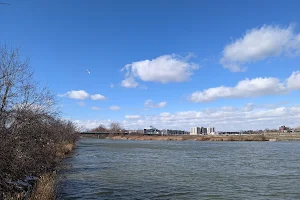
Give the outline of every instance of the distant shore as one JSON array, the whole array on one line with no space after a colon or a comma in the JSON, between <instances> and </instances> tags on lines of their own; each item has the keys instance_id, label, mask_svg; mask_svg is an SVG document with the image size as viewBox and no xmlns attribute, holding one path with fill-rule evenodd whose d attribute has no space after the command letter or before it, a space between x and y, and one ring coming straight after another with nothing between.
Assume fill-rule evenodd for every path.
<instances>
[{"instance_id":1,"label":"distant shore","mask_svg":"<svg viewBox=\"0 0 300 200\"><path fill-rule=\"evenodd\" d=\"M300 141L300 133L266 133L264 134L260 134L238 135L195 135L197 136L189 135L171 135L167 136L149 135L119 135L115 134L103 135L100 136L95 134L89 134L81 135L81 137L90 137L102 139L125 140L148 140L171 141L183 141L187 140L202 141Z\"/></svg>"}]
</instances>

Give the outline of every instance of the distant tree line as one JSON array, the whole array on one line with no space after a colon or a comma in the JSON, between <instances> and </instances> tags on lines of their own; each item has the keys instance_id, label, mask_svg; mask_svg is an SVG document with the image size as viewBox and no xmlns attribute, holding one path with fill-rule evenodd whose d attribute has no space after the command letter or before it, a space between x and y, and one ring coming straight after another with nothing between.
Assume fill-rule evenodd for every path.
<instances>
[{"instance_id":1,"label":"distant tree line","mask_svg":"<svg viewBox=\"0 0 300 200\"><path fill-rule=\"evenodd\" d=\"M23 179L29 176L38 176L46 172L53 171L57 165L61 157L65 152L64 146L71 143L74 144L77 139L77 127L72 122L60 119L58 107L54 97L46 87L41 87L38 83L33 80L33 73L30 69L28 60L23 59L18 49L14 49L0 43L0 199L4 199L21 192L22 187L14 181Z\"/></svg>"},{"instance_id":2,"label":"distant tree line","mask_svg":"<svg viewBox=\"0 0 300 200\"><path fill-rule=\"evenodd\" d=\"M106 126L101 124L97 127L89 130L89 132L100 132L104 133L121 134L125 134L127 132L126 129L123 128L119 123L113 122L108 126L110 127L106 127Z\"/></svg>"}]
</instances>

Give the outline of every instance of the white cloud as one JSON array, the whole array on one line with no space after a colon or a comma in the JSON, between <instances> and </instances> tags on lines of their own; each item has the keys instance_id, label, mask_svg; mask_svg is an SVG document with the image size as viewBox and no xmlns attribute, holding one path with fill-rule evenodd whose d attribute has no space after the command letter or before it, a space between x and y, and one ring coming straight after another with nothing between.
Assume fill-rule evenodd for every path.
<instances>
[{"instance_id":1,"label":"white cloud","mask_svg":"<svg viewBox=\"0 0 300 200\"><path fill-rule=\"evenodd\" d=\"M163 55L154 59L150 60L145 60L131 63L126 65L121 71L126 71L125 79L122 81L121 85L124 87L137 87L138 85L135 79L139 79L143 81L156 82L164 83L177 82L183 82L188 80L193 73L194 70L198 69L197 65L193 63L188 61L191 57L190 54L186 57L182 57L173 53L172 55Z\"/></svg>"},{"instance_id":2,"label":"white cloud","mask_svg":"<svg viewBox=\"0 0 300 200\"><path fill-rule=\"evenodd\" d=\"M253 110L254 108L254 104L253 103L249 103L244 106L243 111L248 112Z\"/></svg>"},{"instance_id":3,"label":"white cloud","mask_svg":"<svg viewBox=\"0 0 300 200\"><path fill-rule=\"evenodd\" d=\"M82 102L78 102L76 103L80 106L85 106L85 103L81 101Z\"/></svg>"},{"instance_id":4,"label":"white cloud","mask_svg":"<svg viewBox=\"0 0 300 200\"><path fill-rule=\"evenodd\" d=\"M92 106L91 109L94 110L100 110L101 108L96 106Z\"/></svg>"},{"instance_id":5,"label":"white cloud","mask_svg":"<svg viewBox=\"0 0 300 200\"><path fill-rule=\"evenodd\" d=\"M297 72L293 72L291 76L287 79L287 85L290 89L299 90L300 90L300 71L295 71Z\"/></svg>"},{"instance_id":6,"label":"white cloud","mask_svg":"<svg viewBox=\"0 0 300 200\"><path fill-rule=\"evenodd\" d=\"M95 94L91 95L85 91L83 90L71 90L73 91L68 91L68 92L64 94L60 94L56 96L62 97L66 97L74 99L83 100L89 98L91 98L93 100L103 100L107 99L106 97L100 94Z\"/></svg>"},{"instance_id":7,"label":"white cloud","mask_svg":"<svg viewBox=\"0 0 300 200\"><path fill-rule=\"evenodd\" d=\"M141 117L138 115L126 115L125 118L128 119L139 119Z\"/></svg>"},{"instance_id":8,"label":"white cloud","mask_svg":"<svg viewBox=\"0 0 300 200\"><path fill-rule=\"evenodd\" d=\"M111 83L110 86L110 88L114 88L114 84Z\"/></svg>"},{"instance_id":9,"label":"white cloud","mask_svg":"<svg viewBox=\"0 0 300 200\"><path fill-rule=\"evenodd\" d=\"M160 113L160 116L163 117L167 117L171 115L171 114L167 112Z\"/></svg>"},{"instance_id":10,"label":"white cloud","mask_svg":"<svg viewBox=\"0 0 300 200\"><path fill-rule=\"evenodd\" d=\"M122 126L128 129L142 129L151 125L157 128L161 129L165 128L189 130L190 128L195 126L216 127L216 131L236 131L253 129L254 130L269 128L276 129L280 126L283 125L295 127L300 125L300 106L293 105L289 107L279 106L272 108L266 107L259 105L248 104L242 107L232 107L230 110L229 107L202 110L198 111L189 111L169 113L162 113L155 115L148 116L150 115L139 116L139 118L132 118L129 120L124 120L120 122ZM99 121L87 121L79 123L88 127L95 126L101 124L109 124L109 122L104 120ZM253 108L249 110L245 110L249 105Z\"/></svg>"},{"instance_id":11,"label":"white cloud","mask_svg":"<svg viewBox=\"0 0 300 200\"><path fill-rule=\"evenodd\" d=\"M73 90L68 92L66 92L68 93L57 95L61 97L65 97L65 96L69 98L75 99L82 100L89 98L90 95L85 91L83 90L76 90L78 91Z\"/></svg>"},{"instance_id":12,"label":"white cloud","mask_svg":"<svg viewBox=\"0 0 300 200\"><path fill-rule=\"evenodd\" d=\"M82 131L85 131L86 129L90 129L98 127L99 125L103 125L107 127L109 127L110 123L112 123L112 120L108 119L106 120L73 120L73 122L77 124Z\"/></svg>"},{"instance_id":13,"label":"white cloud","mask_svg":"<svg viewBox=\"0 0 300 200\"><path fill-rule=\"evenodd\" d=\"M167 102L154 103L152 100L146 100L144 104L145 107L150 108L162 108L166 106L167 104Z\"/></svg>"},{"instance_id":14,"label":"white cloud","mask_svg":"<svg viewBox=\"0 0 300 200\"><path fill-rule=\"evenodd\" d=\"M226 46L223 51L223 56L220 61L224 68L227 68L233 72L244 71L246 70L246 67L241 66L246 63L266 59L267 57L271 57L285 55L300 55L300 34L295 34L292 26L286 27L282 27L271 25L265 25L260 28L255 28L251 30L247 31L243 38L239 38L234 42Z\"/></svg>"},{"instance_id":15,"label":"white cloud","mask_svg":"<svg viewBox=\"0 0 300 200\"><path fill-rule=\"evenodd\" d=\"M292 74L285 82L281 82L279 79L271 77L265 78L246 79L239 82L236 86L232 87L221 86L219 87L211 88L201 91L194 92L188 99L194 102L200 102L211 101L222 98L238 98L253 97L269 95L273 95L286 93L292 90L300 90L300 70Z\"/></svg>"},{"instance_id":16,"label":"white cloud","mask_svg":"<svg viewBox=\"0 0 300 200\"><path fill-rule=\"evenodd\" d=\"M119 110L122 109L118 106L110 106L109 109L112 110L117 111L115 110Z\"/></svg>"},{"instance_id":17,"label":"white cloud","mask_svg":"<svg viewBox=\"0 0 300 200\"><path fill-rule=\"evenodd\" d=\"M139 84L137 83L133 77L129 77L125 78L121 83L121 86L127 88L136 88Z\"/></svg>"},{"instance_id":18,"label":"white cloud","mask_svg":"<svg viewBox=\"0 0 300 200\"><path fill-rule=\"evenodd\" d=\"M93 94L95 95L91 95L90 98L93 100L104 100L108 99L104 96L100 94Z\"/></svg>"}]
</instances>

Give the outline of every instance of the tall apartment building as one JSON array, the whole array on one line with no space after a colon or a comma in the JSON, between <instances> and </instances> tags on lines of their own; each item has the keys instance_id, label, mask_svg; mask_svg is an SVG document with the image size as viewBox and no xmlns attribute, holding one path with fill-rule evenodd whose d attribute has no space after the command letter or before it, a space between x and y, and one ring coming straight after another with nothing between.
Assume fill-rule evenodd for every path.
<instances>
[{"instance_id":1,"label":"tall apartment building","mask_svg":"<svg viewBox=\"0 0 300 200\"><path fill-rule=\"evenodd\" d=\"M215 130L215 128L213 127L208 127L207 130L207 134L214 134Z\"/></svg>"},{"instance_id":2,"label":"tall apartment building","mask_svg":"<svg viewBox=\"0 0 300 200\"><path fill-rule=\"evenodd\" d=\"M204 127L201 127L201 134L206 135L208 131L208 129Z\"/></svg>"},{"instance_id":3,"label":"tall apartment building","mask_svg":"<svg viewBox=\"0 0 300 200\"><path fill-rule=\"evenodd\" d=\"M190 135L197 135L201 134L201 128L199 127L192 127L190 130Z\"/></svg>"},{"instance_id":4,"label":"tall apartment building","mask_svg":"<svg viewBox=\"0 0 300 200\"><path fill-rule=\"evenodd\" d=\"M215 128L213 127L207 127L209 128L201 127L193 127L191 128L190 129L190 135L201 135L214 134L215 132Z\"/></svg>"}]
</instances>

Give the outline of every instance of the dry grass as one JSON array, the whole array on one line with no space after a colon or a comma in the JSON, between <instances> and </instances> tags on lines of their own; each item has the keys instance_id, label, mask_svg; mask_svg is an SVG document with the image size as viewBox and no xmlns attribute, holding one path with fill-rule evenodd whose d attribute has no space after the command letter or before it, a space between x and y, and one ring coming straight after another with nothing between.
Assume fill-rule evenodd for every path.
<instances>
[{"instance_id":1,"label":"dry grass","mask_svg":"<svg viewBox=\"0 0 300 200\"><path fill-rule=\"evenodd\" d=\"M42 175L38 180L30 198L28 199L31 200L51 200L55 199L56 189L55 191L56 185L56 181L55 183L56 177L57 176L53 173L49 173ZM63 158L66 154L70 153L75 147L75 143L64 143L66 144L62 144L57 151L57 155L59 158Z\"/></svg>"},{"instance_id":2,"label":"dry grass","mask_svg":"<svg viewBox=\"0 0 300 200\"><path fill-rule=\"evenodd\" d=\"M144 136L146 135L136 136L127 135L125 136L114 136L106 137L110 139L125 140L173 140L182 141L186 140L205 141L266 141L268 140L265 136L261 134L257 135L241 135L243 136L237 135L231 135L227 136L225 135L215 135L195 136L186 135L182 136Z\"/></svg>"},{"instance_id":3,"label":"dry grass","mask_svg":"<svg viewBox=\"0 0 300 200\"><path fill-rule=\"evenodd\" d=\"M55 199L55 186L56 188L55 179L55 175L53 174L47 173L49 174L42 175L37 182L35 187L29 200L51 200Z\"/></svg>"},{"instance_id":4,"label":"dry grass","mask_svg":"<svg viewBox=\"0 0 300 200\"><path fill-rule=\"evenodd\" d=\"M64 158L66 154L70 153L75 147L75 143L67 143L63 144L57 149L56 154L58 158Z\"/></svg>"}]
</instances>

